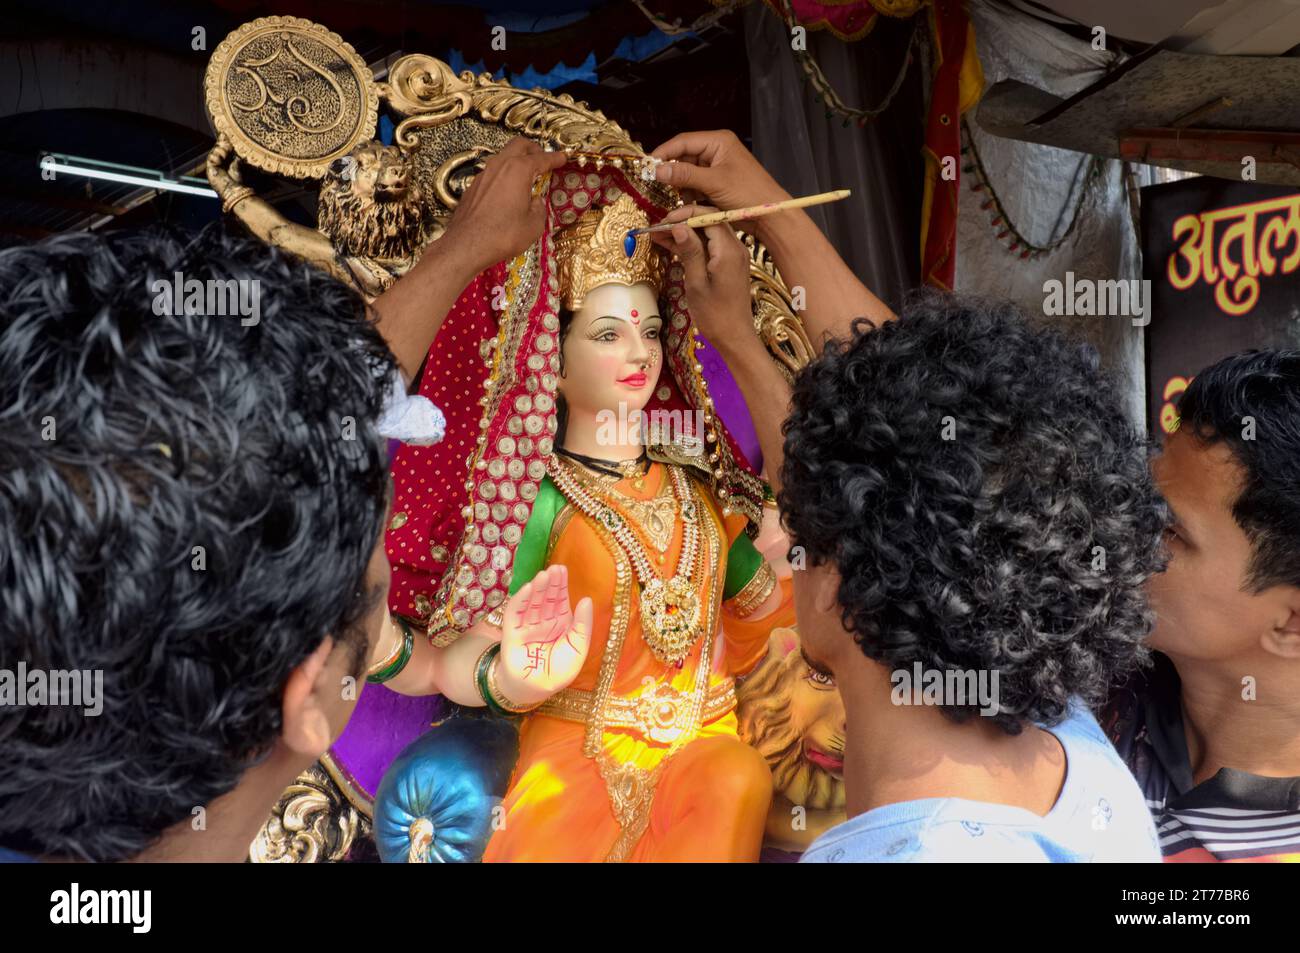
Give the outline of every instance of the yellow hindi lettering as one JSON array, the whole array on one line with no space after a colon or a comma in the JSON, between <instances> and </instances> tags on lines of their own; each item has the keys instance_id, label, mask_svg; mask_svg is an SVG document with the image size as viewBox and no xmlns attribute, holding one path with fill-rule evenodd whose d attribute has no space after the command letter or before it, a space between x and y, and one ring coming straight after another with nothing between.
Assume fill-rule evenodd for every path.
<instances>
[{"instance_id":1,"label":"yellow hindi lettering","mask_svg":"<svg viewBox=\"0 0 1300 953\"><path fill-rule=\"evenodd\" d=\"M1180 292L1189 289L1204 275L1207 283L1212 283L1216 276L1210 276L1213 265L1210 253L1210 245L1212 238L1212 226L1205 228L1201 215L1191 214L1179 217L1173 224L1172 238L1176 241L1186 233L1190 233L1178 251L1169 257L1167 275L1170 285ZM1177 267L1176 260L1179 255L1187 262L1188 268L1186 274L1181 273Z\"/></svg>"},{"instance_id":2,"label":"yellow hindi lettering","mask_svg":"<svg viewBox=\"0 0 1300 953\"><path fill-rule=\"evenodd\" d=\"M1274 274L1277 268L1277 262L1273 252L1280 252L1290 244L1291 250L1281 262L1281 274L1293 273L1300 265L1300 193L1285 197L1283 201L1287 213L1285 217L1279 216L1270 217L1264 227L1260 242L1260 260L1263 274L1270 276Z\"/></svg>"},{"instance_id":3,"label":"yellow hindi lettering","mask_svg":"<svg viewBox=\"0 0 1300 953\"><path fill-rule=\"evenodd\" d=\"M1300 267L1300 192L1278 198L1181 216L1173 223L1171 237L1181 243L1167 261L1166 272L1169 283L1175 290L1184 291L1201 282L1214 287L1214 302L1225 313L1240 317L1252 310L1258 302L1260 294L1259 275L1289 274ZM1261 232L1259 226L1261 220L1266 221Z\"/></svg>"},{"instance_id":4,"label":"yellow hindi lettering","mask_svg":"<svg viewBox=\"0 0 1300 953\"><path fill-rule=\"evenodd\" d=\"M1256 223L1257 205L1250 205L1231 210L1240 212L1235 221L1224 230L1218 245L1218 257L1222 276L1215 288L1215 301L1223 312L1239 317L1250 311L1257 303L1260 291L1258 277L1260 266L1256 250ZM1238 246L1241 262L1234 260L1232 250L1234 242Z\"/></svg>"}]
</instances>

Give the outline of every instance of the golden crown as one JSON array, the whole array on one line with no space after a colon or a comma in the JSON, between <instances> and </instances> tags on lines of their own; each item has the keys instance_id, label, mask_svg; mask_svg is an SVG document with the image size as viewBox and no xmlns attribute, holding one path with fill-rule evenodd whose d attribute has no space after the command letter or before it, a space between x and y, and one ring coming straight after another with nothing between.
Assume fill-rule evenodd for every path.
<instances>
[{"instance_id":1,"label":"golden crown","mask_svg":"<svg viewBox=\"0 0 1300 953\"><path fill-rule=\"evenodd\" d=\"M662 253L645 234L636 236L633 253L629 256L623 243L630 230L649 226L648 217L625 192L615 202L600 209L589 209L571 226L557 233L553 241L564 308L573 311L579 310L588 292L601 285L615 283L629 286L648 282L658 295L663 286L665 265Z\"/></svg>"}]
</instances>

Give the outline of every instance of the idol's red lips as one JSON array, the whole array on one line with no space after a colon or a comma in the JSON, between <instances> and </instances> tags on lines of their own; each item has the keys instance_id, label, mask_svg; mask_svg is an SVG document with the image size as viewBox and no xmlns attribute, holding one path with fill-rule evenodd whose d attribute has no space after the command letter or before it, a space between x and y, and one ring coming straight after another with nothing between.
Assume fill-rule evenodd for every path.
<instances>
[{"instance_id":1,"label":"idol's red lips","mask_svg":"<svg viewBox=\"0 0 1300 953\"><path fill-rule=\"evenodd\" d=\"M644 386L647 379L646 374L638 373L619 380L619 383L623 383L635 387Z\"/></svg>"}]
</instances>

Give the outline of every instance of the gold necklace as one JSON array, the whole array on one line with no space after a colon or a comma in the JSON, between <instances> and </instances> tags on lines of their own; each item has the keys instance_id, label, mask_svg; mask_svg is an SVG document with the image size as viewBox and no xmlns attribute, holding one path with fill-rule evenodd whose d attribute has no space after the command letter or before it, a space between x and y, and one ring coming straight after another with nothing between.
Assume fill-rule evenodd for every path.
<instances>
[{"instance_id":1,"label":"gold necklace","mask_svg":"<svg viewBox=\"0 0 1300 953\"><path fill-rule=\"evenodd\" d=\"M559 456L553 454L548 461L548 469L555 484L577 509L606 529L627 555L640 584L640 606L644 641L656 658L665 663L680 665L701 633L701 604L696 581L702 577L699 516L701 506L688 479L678 467L668 467L683 525L683 541L674 575L666 581L656 573L629 522L608 499L597 499Z\"/></svg>"},{"instance_id":2,"label":"gold necklace","mask_svg":"<svg viewBox=\"0 0 1300 953\"><path fill-rule=\"evenodd\" d=\"M662 566L665 562L667 549L671 543L677 510L676 500L671 491L672 481L665 478L656 495L649 500L642 500L615 489L616 479L584 466L570 467L571 473L586 485L595 497L608 499L611 494L617 494L619 508L629 512L635 527L658 553L655 559L656 564ZM636 489L642 488L643 481L639 479L633 484Z\"/></svg>"},{"instance_id":3,"label":"gold necklace","mask_svg":"<svg viewBox=\"0 0 1300 953\"><path fill-rule=\"evenodd\" d=\"M643 488L643 479L649 470L650 462L644 450L641 455L635 458L620 460L607 460L590 457L557 447L556 452L571 462L579 465L575 472L586 472L607 484L616 483L624 479L635 479L635 485L638 490ZM644 462L645 469L641 470Z\"/></svg>"}]
</instances>

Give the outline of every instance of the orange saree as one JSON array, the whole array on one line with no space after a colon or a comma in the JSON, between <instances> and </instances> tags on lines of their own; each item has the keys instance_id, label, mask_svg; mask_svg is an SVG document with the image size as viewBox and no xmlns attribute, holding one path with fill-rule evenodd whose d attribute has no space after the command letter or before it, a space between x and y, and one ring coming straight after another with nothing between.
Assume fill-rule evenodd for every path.
<instances>
[{"instance_id":1,"label":"orange saree","mask_svg":"<svg viewBox=\"0 0 1300 953\"><path fill-rule=\"evenodd\" d=\"M752 861L758 858L771 795L771 779L764 758L737 737L733 676L746 674L762 657L770 630L794 623L788 581L783 581L780 608L758 619L745 618L775 581L764 564L753 580L726 602L722 600L728 553L745 526L743 516L722 517L708 492L695 486L702 513L703 578L697 578L704 629L680 665L658 659L643 639L636 577L626 555L606 529L569 505L562 509L552 525L545 563L567 566L571 602L590 596L595 608L591 649L584 667L572 685L522 720L519 757L503 805L504 817L487 848L484 861ZM654 463L641 480L621 479L613 489L631 501L623 515L637 520L636 504L661 499L669 481L668 464ZM652 555L651 564L665 578L672 573L683 543L683 522L675 517L665 552Z\"/></svg>"}]
</instances>

